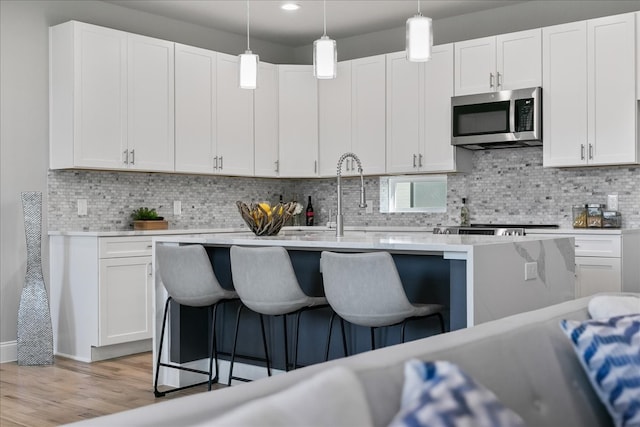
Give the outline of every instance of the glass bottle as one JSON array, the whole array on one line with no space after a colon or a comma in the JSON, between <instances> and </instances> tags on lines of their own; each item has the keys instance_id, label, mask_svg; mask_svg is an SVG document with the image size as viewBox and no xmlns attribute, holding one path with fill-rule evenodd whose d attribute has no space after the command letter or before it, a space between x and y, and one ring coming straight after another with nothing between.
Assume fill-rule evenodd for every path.
<instances>
[{"instance_id":1,"label":"glass bottle","mask_svg":"<svg viewBox=\"0 0 640 427\"><path fill-rule=\"evenodd\" d=\"M308 196L308 203L306 209L306 226L313 226L314 224L314 211L311 200L311 196Z\"/></svg>"},{"instance_id":2,"label":"glass bottle","mask_svg":"<svg viewBox=\"0 0 640 427\"><path fill-rule=\"evenodd\" d=\"M461 226L469 226L470 224L469 211L467 206L466 205L466 198L462 198L462 205L460 213Z\"/></svg>"}]
</instances>

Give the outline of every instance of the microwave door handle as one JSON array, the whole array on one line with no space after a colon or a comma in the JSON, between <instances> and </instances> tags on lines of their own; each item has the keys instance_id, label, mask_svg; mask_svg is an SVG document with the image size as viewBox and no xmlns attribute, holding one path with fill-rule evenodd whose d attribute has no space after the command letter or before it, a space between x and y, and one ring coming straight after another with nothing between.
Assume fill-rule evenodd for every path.
<instances>
[{"instance_id":1,"label":"microwave door handle","mask_svg":"<svg viewBox=\"0 0 640 427\"><path fill-rule=\"evenodd\" d=\"M513 135L516 131L515 126L516 120L516 116L517 112L515 110L516 106L515 103L515 99L511 99L510 101L509 122L510 131Z\"/></svg>"}]
</instances>

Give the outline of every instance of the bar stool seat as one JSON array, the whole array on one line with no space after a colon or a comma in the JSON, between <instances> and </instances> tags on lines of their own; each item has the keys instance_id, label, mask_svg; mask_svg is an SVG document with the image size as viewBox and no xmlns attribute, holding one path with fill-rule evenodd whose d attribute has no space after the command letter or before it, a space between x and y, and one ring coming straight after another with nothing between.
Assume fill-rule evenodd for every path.
<instances>
[{"instance_id":1,"label":"bar stool seat","mask_svg":"<svg viewBox=\"0 0 640 427\"><path fill-rule=\"evenodd\" d=\"M232 376L236 353L239 323L242 311L245 307L259 314L261 323L261 330L268 376L272 375L264 325L263 315L282 316L284 328L284 338L285 370L289 370L287 327L286 315L295 314L295 334L293 368L297 368L297 355L300 314L308 310L328 307L327 299L323 297L315 297L306 295L301 288L296 277L288 252L282 247L249 247L231 246L230 251L231 267L233 283L242 303L237 312L234 342L231 360L228 385L233 379L242 380L246 379Z\"/></svg>"},{"instance_id":2,"label":"bar stool seat","mask_svg":"<svg viewBox=\"0 0 640 427\"><path fill-rule=\"evenodd\" d=\"M407 297L392 257L388 252L350 253L338 253L323 251L321 255L321 267L325 294L334 313L330 322L330 333L335 315L340 317L344 342L344 331L343 320L358 325L371 328L371 349L375 349L374 328L390 326L402 324L400 341L404 342L405 328L407 321L434 316L438 318L441 332L445 332L443 314L444 306L437 304L412 304ZM327 342L326 357L328 357L329 342Z\"/></svg>"},{"instance_id":3,"label":"bar stool seat","mask_svg":"<svg viewBox=\"0 0 640 427\"><path fill-rule=\"evenodd\" d=\"M203 246L199 245L178 246L156 245L156 263L160 277L168 295L165 305L157 359L154 386L154 393L156 397L161 397L169 393L202 384L207 383L210 391L213 382L218 382L218 361L215 329L217 309L219 304L231 301L238 300L237 292L224 289L219 283L214 273L211 262ZM209 370L205 371L181 366L173 363L161 362L166 324L171 300L185 307L208 307L209 311L211 333L209 349ZM160 367L165 367L207 375L208 381L164 391L158 391L158 382ZM215 360L215 377L213 377L213 364Z\"/></svg>"}]
</instances>

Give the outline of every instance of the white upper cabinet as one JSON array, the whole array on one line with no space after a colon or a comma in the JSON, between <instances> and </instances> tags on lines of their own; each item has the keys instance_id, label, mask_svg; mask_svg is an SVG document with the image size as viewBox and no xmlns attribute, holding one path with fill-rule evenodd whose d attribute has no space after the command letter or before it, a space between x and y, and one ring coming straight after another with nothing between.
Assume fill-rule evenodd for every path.
<instances>
[{"instance_id":1,"label":"white upper cabinet","mask_svg":"<svg viewBox=\"0 0 640 427\"><path fill-rule=\"evenodd\" d=\"M455 43L455 95L464 95L539 86L541 85L541 29L534 29L525 31L471 40Z\"/></svg>"},{"instance_id":2,"label":"white upper cabinet","mask_svg":"<svg viewBox=\"0 0 640 427\"><path fill-rule=\"evenodd\" d=\"M636 37L636 60L638 61L640 57L640 11L635 13ZM640 100L640 64L636 64L636 83L637 99Z\"/></svg>"},{"instance_id":3,"label":"white upper cabinet","mask_svg":"<svg viewBox=\"0 0 640 427\"><path fill-rule=\"evenodd\" d=\"M312 66L306 65L278 65L279 83L279 176L284 177L314 177L318 175L318 98L317 81L313 74Z\"/></svg>"},{"instance_id":4,"label":"white upper cabinet","mask_svg":"<svg viewBox=\"0 0 640 427\"><path fill-rule=\"evenodd\" d=\"M431 60L425 63L413 63L406 60L404 51L387 55L387 173L411 173L467 171L471 154L465 150L451 147L451 97L453 93L453 47L450 45L434 46Z\"/></svg>"},{"instance_id":5,"label":"white upper cabinet","mask_svg":"<svg viewBox=\"0 0 640 427\"><path fill-rule=\"evenodd\" d=\"M351 151L352 109L352 61L338 62L337 75L335 79L319 80L318 85L319 115L319 176L336 176L338 159L344 152ZM344 174L349 173L349 165L343 165Z\"/></svg>"},{"instance_id":6,"label":"white upper cabinet","mask_svg":"<svg viewBox=\"0 0 640 427\"><path fill-rule=\"evenodd\" d=\"M543 29L544 78L543 108L544 116L543 139L544 166L572 166L597 165L633 164L638 162L638 143L636 139L636 112L635 17L633 13L550 27Z\"/></svg>"},{"instance_id":7,"label":"white upper cabinet","mask_svg":"<svg viewBox=\"0 0 640 427\"><path fill-rule=\"evenodd\" d=\"M337 161L344 152L353 152L359 157L365 174L384 174L385 167L385 55L356 59L338 63L337 79L318 81L319 99L319 164L320 176L335 176L337 172ZM358 175L357 163L351 159L347 159L342 166L342 175Z\"/></svg>"},{"instance_id":8,"label":"white upper cabinet","mask_svg":"<svg viewBox=\"0 0 640 427\"><path fill-rule=\"evenodd\" d=\"M431 60L424 64L424 91L425 97L424 120L424 141L420 159L420 167L423 171L436 172L445 172L450 171L465 172L470 170L472 153L470 150L452 146L451 141L452 126L451 121L451 99L454 88L454 76L453 69L454 51L453 44L434 46Z\"/></svg>"},{"instance_id":9,"label":"white upper cabinet","mask_svg":"<svg viewBox=\"0 0 640 427\"><path fill-rule=\"evenodd\" d=\"M237 57L202 49L181 45L176 45L176 76L175 80L176 100L176 172L253 176L253 91L239 89Z\"/></svg>"},{"instance_id":10,"label":"white upper cabinet","mask_svg":"<svg viewBox=\"0 0 640 427\"><path fill-rule=\"evenodd\" d=\"M276 177L279 171L278 150L278 66L260 61L259 66L257 87L254 91L254 170L256 176L269 177Z\"/></svg>"},{"instance_id":11,"label":"white upper cabinet","mask_svg":"<svg viewBox=\"0 0 640 427\"><path fill-rule=\"evenodd\" d=\"M159 171L174 171L174 43L128 33L128 89L128 132L129 168L138 170Z\"/></svg>"},{"instance_id":12,"label":"white upper cabinet","mask_svg":"<svg viewBox=\"0 0 640 427\"><path fill-rule=\"evenodd\" d=\"M239 77L239 65L237 56L218 53L217 58L216 88L217 98L216 140L217 148L217 158L214 167L215 172L226 175L237 175L252 176L254 169L253 134L253 90L240 89L238 81Z\"/></svg>"},{"instance_id":13,"label":"white upper cabinet","mask_svg":"<svg viewBox=\"0 0 640 427\"><path fill-rule=\"evenodd\" d=\"M127 169L157 171L174 171L174 126L173 43L82 23L71 21L50 28L50 165L52 169L67 168Z\"/></svg>"},{"instance_id":14,"label":"white upper cabinet","mask_svg":"<svg viewBox=\"0 0 640 427\"><path fill-rule=\"evenodd\" d=\"M351 61L351 74L352 78L351 93L351 149L360 159L362 163L363 173L369 175L385 174L386 140L385 136L386 128L386 55L378 55L370 57L362 58ZM351 160L348 173L357 174L357 167Z\"/></svg>"},{"instance_id":15,"label":"white upper cabinet","mask_svg":"<svg viewBox=\"0 0 640 427\"><path fill-rule=\"evenodd\" d=\"M188 46L176 44L175 53L175 135L176 142L175 159L175 168L177 172L206 173L212 173L214 169L214 157L217 156L215 142L216 114L216 52Z\"/></svg>"}]
</instances>

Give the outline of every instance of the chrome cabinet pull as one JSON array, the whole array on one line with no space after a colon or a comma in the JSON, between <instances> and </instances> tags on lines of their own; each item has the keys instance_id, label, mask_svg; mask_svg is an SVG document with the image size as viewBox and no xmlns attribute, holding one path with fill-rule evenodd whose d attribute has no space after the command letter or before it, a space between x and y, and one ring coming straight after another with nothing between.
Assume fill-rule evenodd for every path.
<instances>
[{"instance_id":1,"label":"chrome cabinet pull","mask_svg":"<svg viewBox=\"0 0 640 427\"><path fill-rule=\"evenodd\" d=\"M220 156L219 159L220 160L219 169L222 170L223 168L223 156Z\"/></svg>"},{"instance_id":2,"label":"chrome cabinet pull","mask_svg":"<svg viewBox=\"0 0 640 427\"><path fill-rule=\"evenodd\" d=\"M501 87L502 83L501 82L501 74L498 72L496 72L496 81L497 87Z\"/></svg>"},{"instance_id":3,"label":"chrome cabinet pull","mask_svg":"<svg viewBox=\"0 0 640 427\"><path fill-rule=\"evenodd\" d=\"M423 155L421 154L419 154L419 164L418 162L419 167L422 167L423 165L422 161Z\"/></svg>"},{"instance_id":4,"label":"chrome cabinet pull","mask_svg":"<svg viewBox=\"0 0 640 427\"><path fill-rule=\"evenodd\" d=\"M123 151L124 158L123 163L126 165L130 164L129 163L129 158L128 149L127 149Z\"/></svg>"},{"instance_id":5,"label":"chrome cabinet pull","mask_svg":"<svg viewBox=\"0 0 640 427\"><path fill-rule=\"evenodd\" d=\"M413 154L413 167L416 168L416 161L417 157L416 154Z\"/></svg>"},{"instance_id":6,"label":"chrome cabinet pull","mask_svg":"<svg viewBox=\"0 0 640 427\"><path fill-rule=\"evenodd\" d=\"M133 149L130 151L131 159L130 164L133 165L135 165L135 149Z\"/></svg>"},{"instance_id":7,"label":"chrome cabinet pull","mask_svg":"<svg viewBox=\"0 0 640 427\"><path fill-rule=\"evenodd\" d=\"M214 167L213 165L214 170L217 170L218 168L218 158L216 155L214 158Z\"/></svg>"},{"instance_id":8,"label":"chrome cabinet pull","mask_svg":"<svg viewBox=\"0 0 640 427\"><path fill-rule=\"evenodd\" d=\"M275 172L278 173L279 171L279 160L277 160L273 163L275 163Z\"/></svg>"},{"instance_id":9,"label":"chrome cabinet pull","mask_svg":"<svg viewBox=\"0 0 640 427\"><path fill-rule=\"evenodd\" d=\"M581 160L584 160L585 158L585 145L583 144L581 144Z\"/></svg>"},{"instance_id":10,"label":"chrome cabinet pull","mask_svg":"<svg viewBox=\"0 0 640 427\"><path fill-rule=\"evenodd\" d=\"M593 145L591 144L589 144L589 159L593 160Z\"/></svg>"},{"instance_id":11,"label":"chrome cabinet pull","mask_svg":"<svg viewBox=\"0 0 640 427\"><path fill-rule=\"evenodd\" d=\"M494 82L493 84L494 77L493 73L490 73L489 85L491 89L492 88L494 87Z\"/></svg>"},{"instance_id":12,"label":"chrome cabinet pull","mask_svg":"<svg viewBox=\"0 0 640 427\"><path fill-rule=\"evenodd\" d=\"M316 159L314 162L314 173L317 173L317 163L318 163Z\"/></svg>"}]
</instances>

